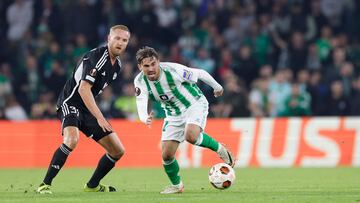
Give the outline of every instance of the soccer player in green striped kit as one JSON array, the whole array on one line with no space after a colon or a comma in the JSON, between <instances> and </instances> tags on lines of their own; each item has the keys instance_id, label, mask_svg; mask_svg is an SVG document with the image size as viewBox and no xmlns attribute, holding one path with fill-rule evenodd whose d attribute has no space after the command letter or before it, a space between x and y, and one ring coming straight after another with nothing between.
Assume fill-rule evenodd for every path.
<instances>
[{"instance_id":1,"label":"soccer player in green striped kit","mask_svg":"<svg viewBox=\"0 0 360 203\"><path fill-rule=\"evenodd\" d=\"M172 184L159 193L166 194L182 193L184 190L184 185L179 174L179 166L175 156L179 144L185 140L190 143L199 146L207 148L217 153L222 160L233 167L236 164L232 153L224 146L204 132L208 111L208 101L195 83L200 80L211 86L214 90L214 96L217 97L223 95L223 88L210 74L203 70L190 68L180 64L167 62L160 62L158 54L152 47L145 47L137 50L136 57L138 66L141 71L134 80L138 113L141 121L150 127L153 117L153 112L149 112L148 105L149 100L161 102L162 107L166 114L162 131L162 154L163 166Z\"/></svg>"}]
</instances>

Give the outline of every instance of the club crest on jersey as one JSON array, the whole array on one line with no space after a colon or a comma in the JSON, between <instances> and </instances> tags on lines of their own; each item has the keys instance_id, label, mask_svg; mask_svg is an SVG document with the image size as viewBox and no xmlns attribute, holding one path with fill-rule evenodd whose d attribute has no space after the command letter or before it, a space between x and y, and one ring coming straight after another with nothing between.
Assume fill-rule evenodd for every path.
<instances>
[{"instance_id":1,"label":"club crest on jersey","mask_svg":"<svg viewBox=\"0 0 360 203\"><path fill-rule=\"evenodd\" d=\"M140 88L136 87L135 88L135 96L139 96L141 93L141 92Z\"/></svg>"},{"instance_id":2,"label":"club crest on jersey","mask_svg":"<svg viewBox=\"0 0 360 203\"><path fill-rule=\"evenodd\" d=\"M193 74L191 71L187 70L184 69L183 76L184 79L189 80L190 80Z\"/></svg>"},{"instance_id":3,"label":"club crest on jersey","mask_svg":"<svg viewBox=\"0 0 360 203\"><path fill-rule=\"evenodd\" d=\"M96 76L97 72L97 70L95 69L93 69L90 71L90 75L94 77Z\"/></svg>"},{"instance_id":4,"label":"club crest on jersey","mask_svg":"<svg viewBox=\"0 0 360 203\"><path fill-rule=\"evenodd\" d=\"M117 77L117 73L115 72L113 76L113 80L115 80Z\"/></svg>"}]
</instances>

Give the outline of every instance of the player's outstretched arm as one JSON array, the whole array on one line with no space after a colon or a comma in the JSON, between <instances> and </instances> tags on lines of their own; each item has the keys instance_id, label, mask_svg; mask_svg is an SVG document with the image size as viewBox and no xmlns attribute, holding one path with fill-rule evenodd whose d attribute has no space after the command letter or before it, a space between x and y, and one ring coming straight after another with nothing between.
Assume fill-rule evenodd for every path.
<instances>
[{"instance_id":1,"label":"player's outstretched arm","mask_svg":"<svg viewBox=\"0 0 360 203\"><path fill-rule=\"evenodd\" d=\"M185 82L196 83L199 79L204 82L208 85L212 87L214 91L214 96L217 97L221 96L223 93L223 88L207 71L200 69L190 68L185 66L181 64L169 62L166 62L162 64L164 64L170 66L174 68L181 79L180 80Z\"/></svg>"},{"instance_id":2,"label":"player's outstretched arm","mask_svg":"<svg viewBox=\"0 0 360 203\"><path fill-rule=\"evenodd\" d=\"M221 96L223 93L223 88L208 72L204 70L200 69L193 69L191 68L192 71L195 71L199 79L204 82L208 85L212 87L214 91L214 96L217 97Z\"/></svg>"},{"instance_id":3,"label":"player's outstretched arm","mask_svg":"<svg viewBox=\"0 0 360 203\"><path fill-rule=\"evenodd\" d=\"M80 83L79 89L78 91L85 105L92 115L96 118L98 123L103 130L104 132L109 131L113 131L112 127L110 124L104 117L100 110L96 104L95 100L92 94L91 89L92 85L88 82L84 80L81 80Z\"/></svg>"}]
</instances>

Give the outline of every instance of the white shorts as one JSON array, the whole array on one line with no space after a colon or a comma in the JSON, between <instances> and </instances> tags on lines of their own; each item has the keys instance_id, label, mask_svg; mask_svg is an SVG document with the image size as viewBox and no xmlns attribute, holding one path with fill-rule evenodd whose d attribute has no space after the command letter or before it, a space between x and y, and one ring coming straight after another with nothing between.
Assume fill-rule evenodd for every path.
<instances>
[{"instance_id":1,"label":"white shorts","mask_svg":"<svg viewBox=\"0 0 360 203\"><path fill-rule=\"evenodd\" d=\"M184 133L186 124L193 124L197 125L203 130L205 129L207 118L209 105L208 102L204 96L203 96L194 104L189 107L182 115L175 119L173 117L170 119L165 118L163 125L162 132L162 136L161 140L163 141L170 140L174 140L179 142L183 142L185 139Z\"/></svg>"}]
</instances>

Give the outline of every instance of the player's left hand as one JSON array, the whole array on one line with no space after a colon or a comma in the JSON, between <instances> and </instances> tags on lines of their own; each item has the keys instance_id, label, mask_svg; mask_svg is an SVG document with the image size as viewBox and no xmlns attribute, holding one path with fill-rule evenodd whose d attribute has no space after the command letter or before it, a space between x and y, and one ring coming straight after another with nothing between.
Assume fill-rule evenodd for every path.
<instances>
[{"instance_id":1,"label":"player's left hand","mask_svg":"<svg viewBox=\"0 0 360 203\"><path fill-rule=\"evenodd\" d=\"M147 120L146 118L146 123L145 124L150 128L151 128L152 120L153 120L154 112L152 111L151 110L150 115L149 113Z\"/></svg>"},{"instance_id":2,"label":"player's left hand","mask_svg":"<svg viewBox=\"0 0 360 203\"><path fill-rule=\"evenodd\" d=\"M214 96L217 97L222 96L224 89L223 88L220 90L216 90L218 91L214 90Z\"/></svg>"},{"instance_id":3,"label":"player's left hand","mask_svg":"<svg viewBox=\"0 0 360 203\"><path fill-rule=\"evenodd\" d=\"M112 132L113 130L111 124L104 118L99 118L101 119L97 119L97 121L99 125L102 129L104 132Z\"/></svg>"}]
</instances>

